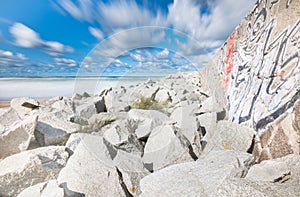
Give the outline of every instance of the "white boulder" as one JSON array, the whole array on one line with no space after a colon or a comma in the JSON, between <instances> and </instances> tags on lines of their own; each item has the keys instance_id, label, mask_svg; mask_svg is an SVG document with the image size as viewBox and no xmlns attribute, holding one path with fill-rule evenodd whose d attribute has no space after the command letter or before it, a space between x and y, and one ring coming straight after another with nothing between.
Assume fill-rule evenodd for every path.
<instances>
[{"instance_id":1,"label":"white boulder","mask_svg":"<svg viewBox=\"0 0 300 197\"><path fill-rule=\"evenodd\" d=\"M15 196L19 193L26 188L39 183L43 182L47 180L54 179L58 176L59 171L66 165L69 155L65 150L65 148L60 146L48 146L20 153L10 156L6 158L0 162L0 196Z\"/></svg>"},{"instance_id":2,"label":"white boulder","mask_svg":"<svg viewBox=\"0 0 300 197\"><path fill-rule=\"evenodd\" d=\"M28 148L33 135L33 133L37 124L37 116L30 116L25 119L17 122L4 130L0 135L0 159L11 155L17 153L24 151Z\"/></svg>"}]
</instances>

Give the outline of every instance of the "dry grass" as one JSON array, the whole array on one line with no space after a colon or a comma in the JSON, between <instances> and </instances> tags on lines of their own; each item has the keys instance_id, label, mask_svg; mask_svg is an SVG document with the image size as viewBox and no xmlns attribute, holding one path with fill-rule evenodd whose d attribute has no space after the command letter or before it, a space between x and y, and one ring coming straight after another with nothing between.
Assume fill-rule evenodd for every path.
<instances>
[{"instance_id":1,"label":"dry grass","mask_svg":"<svg viewBox=\"0 0 300 197\"><path fill-rule=\"evenodd\" d=\"M156 110L160 111L164 108L165 108L169 105L169 101L167 100L162 102L158 102L155 100L151 98L147 98L143 96L141 98L135 101L131 104L131 107L137 109L152 110Z\"/></svg>"}]
</instances>

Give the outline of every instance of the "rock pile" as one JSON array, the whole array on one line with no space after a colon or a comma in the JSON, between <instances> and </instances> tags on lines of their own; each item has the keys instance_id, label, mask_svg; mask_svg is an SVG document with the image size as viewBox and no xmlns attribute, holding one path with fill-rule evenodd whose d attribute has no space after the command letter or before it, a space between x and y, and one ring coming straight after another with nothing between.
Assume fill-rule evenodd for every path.
<instances>
[{"instance_id":1,"label":"rock pile","mask_svg":"<svg viewBox=\"0 0 300 197\"><path fill-rule=\"evenodd\" d=\"M299 195L299 165L300 157L292 155L272 161L266 161L255 165L254 158L250 153L253 139L253 130L225 120L226 116L222 110L218 111L209 94L201 89L198 72L174 74L161 79L147 81L132 88L118 87L105 90L98 95L77 94L70 98L59 97L50 99L41 105L33 99L25 98L14 99L10 108L5 109L1 114L0 123L0 196L122 196L225 196L256 195L261 196L282 194Z\"/></svg>"}]
</instances>

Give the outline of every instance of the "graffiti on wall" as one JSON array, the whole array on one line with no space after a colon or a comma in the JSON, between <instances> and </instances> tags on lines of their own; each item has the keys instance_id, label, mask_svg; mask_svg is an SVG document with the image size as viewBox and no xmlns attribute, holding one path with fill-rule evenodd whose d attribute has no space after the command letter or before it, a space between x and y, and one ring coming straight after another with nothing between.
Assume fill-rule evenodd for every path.
<instances>
[{"instance_id":1,"label":"graffiti on wall","mask_svg":"<svg viewBox=\"0 0 300 197\"><path fill-rule=\"evenodd\" d=\"M230 36L227 42L227 46L226 59L225 63L226 67L225 66L225 71L223 79L224 88L227 90L231 72L234 64L234 38L235 32L233 32Z\"/></svg>"},{"instance_id":2,"label":"graffiti on wall","mask_svg":"<svg viewBox=\"0 0 300 197\"><path fill-rule=\"evenodd\" d=\"M293 24L285 28L279 33L275 32L277 23L276 18L267 18L271 9L279 0L269 2L269 7L266 1L262 1L262 6L254 11L254 18L253 22L249 22L245 30L247 35L245 39L239 42L234 52L234 33L229 39L227 45L227 50L224 74L224 83L225 87L229 87L227 92L229 104L229 114L231 120L240 123L246 123L258 130L264 129L269 123L274 121L291 108L300 97L300 25L300 19ZM292 1L288 0L286 4L287 9Z\"/></svg>"}]
</instances>

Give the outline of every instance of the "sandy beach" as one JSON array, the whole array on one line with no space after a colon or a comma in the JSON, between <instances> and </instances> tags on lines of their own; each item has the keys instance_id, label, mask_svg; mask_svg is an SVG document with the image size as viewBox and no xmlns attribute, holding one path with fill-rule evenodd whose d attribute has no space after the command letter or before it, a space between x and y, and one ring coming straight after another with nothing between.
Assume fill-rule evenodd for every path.
<instances>
[{"instance_id":1,"label":"sandy beach","mask_svg":"<svg viewBox=\"0 0 300 197\"><path fill-rule=\"evenodd\" d=\"M10 101L0 101L0 108L3 108L10 107ZM50 98L46 98L44 99L37 99L37 101L41 104L42 104L48 100Z\"/></svg>"},{"instance_id":2,"label":"sandy beach","mask_svg":"<svg viewBox=\"0 0 300 197\"><path fill-rule=\"evenodd\" d=\"M0 101L0 108L2 108L9 107L10 106L10 102L8 101Z\"/></svg>"}]
</instances>

